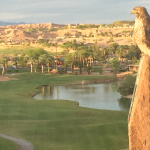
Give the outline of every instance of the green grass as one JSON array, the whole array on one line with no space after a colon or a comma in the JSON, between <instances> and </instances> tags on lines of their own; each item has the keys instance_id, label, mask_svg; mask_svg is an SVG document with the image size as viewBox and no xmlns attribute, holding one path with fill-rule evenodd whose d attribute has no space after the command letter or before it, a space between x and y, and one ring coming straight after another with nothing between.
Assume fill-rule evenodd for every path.
<instances>
[{"instance_id":1,"label":"green grass","mask_svg":"<svg viewBox=\"0 0 150 150\"><path fill-rule=\"evenodd\" d=\"M9 55L11 54L12 55L17 52L18 53L25 52L27 50L32 50L39 49L39 47L25 46L13 46L15 47L10 47L2 49L0 49L0 54L4 54ZM53 54L53 52L48 52L51 54Z\"/></svg>"},{"instance_id":2,"label":"green grass","mask_svg":"<svg viewBox=\"0 0 150 150\"><path fill-rule=\"evenodd\" d=\"M0 138L0 150L17 150L17 144L14 142L6 139Z\"/></svg>"},{"instance_id":3,"label":"green grass","mask_svg":"<svg viewBox=\"0 0 150 150\"><path fill-rule=\"evenodd\" d=\"M30 74L28 69L26 70L22 70L14 76L20 80L12 80L5 82L0 82L0 133L5 134L26 140L32 143L35 149L36 150L118 150L128 148L127 119L128 112L120 111L114 111L102 110L79 107L76 102L68 101L54 100L44 101L37 100L30 98L33 94L39 91L35 88L41 85L48 84L62 84L74 82L82 80L89 80L95 78L101 78L98 76L85 76L63 75L54 75L48 74L34 73ZM16 150L13 147L12 150ZM0 139L1 144L2 139ZM7 143L11 145L11 143Z\"/></svg>"},{"instance_id":4,"label":"green grass","mask_svg":"<svg viewBox=\"0 0 150 150\"><path fill-rule=\"evenodd\" d=\"M23 51L31 49L35 49L35 48L28 46L24 47L26 46L14 46L16 47L3 48L5 49L0 49L0 53L3 54L13 54L17 52L19 53Z\"/></svg>"}]
</instances>

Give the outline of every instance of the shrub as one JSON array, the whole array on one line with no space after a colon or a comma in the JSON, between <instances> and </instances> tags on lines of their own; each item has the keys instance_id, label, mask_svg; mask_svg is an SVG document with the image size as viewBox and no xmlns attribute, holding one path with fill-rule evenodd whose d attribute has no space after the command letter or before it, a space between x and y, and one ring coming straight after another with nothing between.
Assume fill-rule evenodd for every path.
<instances>
[{"instance_id":1,"label":"shrub","mask_svg":"<svg viewBox=\"0 0 150 150\"><path fill-rule=\"evenodd\" d=\"M118 88L117 91L123 96L125 96L129 94L132 94L133 92L136 79L136 76L134 75L129 74L127 75L126 76L122 83Z\"/></svg>"},{"instance_id":2,"label":"shrub","mask_svg":"<svg viewBox=\"0 0 150 150\"><path fill-rule=\"evenodd\" d=\"M124 68L126 69L122 68L118 71L120 72L124 72L128 71L128 68Z\"/></svg>"},{"instance_id":3,"label":"shrub","mask_svg":"<svg viewBox=\"0 0 150 150\"><path fill-rule=\"evenodd\" d=\"M137 63L135 64L139 65L140 64L140 60L137 60Z\"/></svg>"},{"instance_id":4,"label":"shrub","mask_svg":"<svg viewBox=\"0 0 150 150\"><path fill-rule=\"evenodd\" d=\"M15 70L15 72L18 72L18 70Z\"/></svg>"},{"instance_id":5,"label":"shrub","mask_svg":"<svg viewBox=\"0 0 150 150\"><path fill-rule=\"evenodd\" d=\"M137 73L134 69L132 72L133 75Z\"/></svg>"},{"instance_id":6,"label":"shrub","mask_svg":"<svg viewBox=\"0 0 150 150\"><path fill-rule=\"evenodd\" d=\"M100 76L103 72L103 70L100 66L99 72Z\"/></svg>"},{"instance_id":7,"label":"shrub","mask_svg":"<svg viewBox=\"0 0 150 150\"><path fill-rule=\"evenodd\" d=\"M89 75L92 70L93 69L92 66L87 66L87 71Z\"/></svg>"},{"instance_id":8,"label":"shrub","mask_svg":"<svg viewBox=\"0 0 150 150\"><path fill-rule=\"evenodd\" d=\"M116 76L117 72L119 71L120 65L119 60L116 58L112 58L110 59L111 67L112 67L114 76Z\"/></svg>"},{"instance_id":9,"label":"shrub","mask_svg":"<svg viewBox=\"0 0 150 150\"><path fill-rule=\"evenodd\" d=\"M105 63L104 65L103 63L103 68L108 68L109 66L109 64Z\"/></svg>"},{"instance_id":10,"label":"shrub","mask_svg":"<svg viewBox=\"0 0 150 150\"><path fill-rule=\"evenodd\" d=\"M60 69L58 69L58 73L60 74L64 74L65 72L64 73L64 68Z\"/></svg>"},{"instance_id":11,"label":"shrub","mask_svg":"<svg viewBox=\"0 0 150 150\"><path fill-rule=\"evenodd\" d=\"M134 64L136 64L138 60L137 59L136 57L133 57L133 60L132 60Z\"/></svg>"},{"instance_id":12,"label":"shrub","mask_svg":"<svg viewBox=\"0 0 150 150\"><path fill-rule=\"evenodd\" d=\"M34 66L35 72L41 72L41 67L37 65Z\"/></svg>"},{"instance_id":13,"label":"shrub","mask_svg":"<svg viewBox=\"0 0 150 150\"><path fill-rule=\"evenodd\" d=\"M70 72L67 74L72 75L72 73Z\"/></svg>"},{"instance_id":14,"label":"shrub","mask_svg":"<svg viewBox=\"0 0 150 150\"><path fill-rule=\"evenodd\" d=\"M10 73L11 71L12 70L7 70L7 73Z\"/></svg>"}]
</instances>

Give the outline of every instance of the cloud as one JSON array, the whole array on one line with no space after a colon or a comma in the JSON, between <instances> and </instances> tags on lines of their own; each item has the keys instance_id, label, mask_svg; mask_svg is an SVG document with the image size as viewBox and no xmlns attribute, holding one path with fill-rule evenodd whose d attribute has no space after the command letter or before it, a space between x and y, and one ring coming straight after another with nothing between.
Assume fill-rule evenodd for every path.
<instances>
[{"instance_id":1,"label":"cloud","mask_svg":"<svg viewBox=\"0 0 150 150\"><path fill-rule=\"evenodd\" d=\"M121 0L87 0L20 0L6 0L1 2L0 16L0 20L5 21L12 21L10 20L22 22L20 21L27 22L34 22L39 23L43 22L64 23L79 23L81 22L86 23L90 22L91 23L109 23L113 22L117 20L131 20L135 18L134 16L129 14L132 9L137 6L141 6L146 7L149 12L150 12L150 1L148 0Z\"/></svg>"},{"instance_id":2,"label":"cloud","mask_svg":"<svg viewBox=\"0 0 150 150\"><path fill-rule=\"evenodd\" d=\"M143 1L140 0L139 3L150 3L150 1L148 0L141 0Z\"/></svg>"},{"instance_id":3,"label":"cloud","mask_svg":"<svg viewBox=\"0 0 150 150\"><path fill-rule=\"evenodd\" d=\"M15 21L17 19L22 19L26 17L26 15L24 14L10 13L0 13L0 20L5 21L10 21L8 20L13 21L14 20Z\"/></svg>"}]
</instances>

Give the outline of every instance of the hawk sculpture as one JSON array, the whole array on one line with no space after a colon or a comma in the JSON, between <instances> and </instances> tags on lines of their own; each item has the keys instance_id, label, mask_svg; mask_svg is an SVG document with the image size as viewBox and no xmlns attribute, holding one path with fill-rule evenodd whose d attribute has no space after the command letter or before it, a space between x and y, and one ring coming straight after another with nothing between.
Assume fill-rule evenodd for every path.
<instances>
[{"instance_id":1,"label":"hawk sculpture","mask_svg":"<svg viewBox=\"0 0 150 150\"><path fill-rule=\"evenodd\" d=\"M135 23L135 25L133 35L133 41L137 44L140 49L144 54L145 55L149 55L150 57L150 17L148 13L146 8L145 7L141 7L140 6L136 7L130 12L136 16Z\"/></svg>"}]
</instances>

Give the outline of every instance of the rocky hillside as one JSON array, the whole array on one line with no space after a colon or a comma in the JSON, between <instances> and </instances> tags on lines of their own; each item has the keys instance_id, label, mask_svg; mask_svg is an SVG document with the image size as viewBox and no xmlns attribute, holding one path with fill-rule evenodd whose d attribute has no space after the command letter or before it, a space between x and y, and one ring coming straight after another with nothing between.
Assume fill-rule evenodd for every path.
<instances>
[{"instance_id":1,"label":"rocky hillside","mask_svg":"<svg viewBox=\"0 0 150 150\"><path fill-rule=\"evenodd\" d=\"M70 40L76 39L77 41L81 41L85 43L94 43L95 41L100 42L100 43L105 45L111 37L116 38L123 38L121 39L115 39L114 41L119 43L122 44L128 41L128 43L132 35L133 28L132 27L124 28L126 27L118 28L117 27L111 28L107 27L103 28L99 27L100 28L91 28L79 29L75 27L77 26L64 25L49 23L41 23L37 24L24 24L14 25L0 26L0 40L1 46L12 45L20 45L18 44L25 45L21 43L28 42L28 44L32 43L37 44L39 40L44 40L46 39L50 41L48 42L56 42L56 41L60 42L64 42Z\"/></svg>"}]
</instances>

